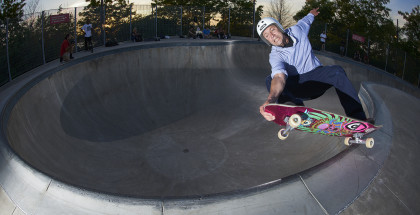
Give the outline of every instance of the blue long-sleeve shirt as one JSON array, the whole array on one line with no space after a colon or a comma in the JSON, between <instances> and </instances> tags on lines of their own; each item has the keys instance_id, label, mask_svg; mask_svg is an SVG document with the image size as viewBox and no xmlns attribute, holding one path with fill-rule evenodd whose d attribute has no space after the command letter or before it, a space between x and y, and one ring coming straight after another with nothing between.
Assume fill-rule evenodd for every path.
<instances>
[{"instance_id":1,"label":"blue long-sleeve shirt","mask_svg":"<svg viewBox=\"0 0 420 215\"><path fill-rule=\"evenodd\" d=\"M310 26L314 20L314 15L310 13L306 16L300 20L299 20L297 24L285 30L285 33L290 36L294 43L292 47L282 48L284 47L272 46L271 52L269 56L269 61L271 65L272 69L271 77L279 73L283 73L287 76L291 76L305 73L311 71L317 67L322 65L312 51L312 47L308 38Z\"/></svg>"}]
</instances>

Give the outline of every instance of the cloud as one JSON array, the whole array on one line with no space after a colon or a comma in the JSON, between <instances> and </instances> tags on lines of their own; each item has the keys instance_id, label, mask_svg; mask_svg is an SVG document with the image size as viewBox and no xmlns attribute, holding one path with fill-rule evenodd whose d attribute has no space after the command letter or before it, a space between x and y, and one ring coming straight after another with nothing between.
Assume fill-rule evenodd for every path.
<instances>
[{"instance_id":1,"label":"cloud","mask_svg":"<svg viewBox=\"0 0 420 215\"><path fill-rule=\"evenodd\" d=\"M89 3L83 0L79 0L75 2L68 7L78 7L87 6Z\"/></svg>"}]
</instances>

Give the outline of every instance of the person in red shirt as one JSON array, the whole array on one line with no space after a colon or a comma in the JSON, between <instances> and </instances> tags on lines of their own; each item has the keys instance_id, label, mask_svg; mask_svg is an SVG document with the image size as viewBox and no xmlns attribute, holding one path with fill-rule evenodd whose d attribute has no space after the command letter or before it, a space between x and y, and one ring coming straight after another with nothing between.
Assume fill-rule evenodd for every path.
<instances>
[{"instance_id":1,"label":"person in red shirt","mask_svg":"<svg viewBox=\"0 0 420 215\"><path fill-rule=\"evenodd\" d=\"M70 34L67 34L65 37L65 38L61 45L60 54L60 62L67 61L68 61L73 58L71 53L72 47L72 46L69 41L70 37Z\"/></svg>"}]
</instances>

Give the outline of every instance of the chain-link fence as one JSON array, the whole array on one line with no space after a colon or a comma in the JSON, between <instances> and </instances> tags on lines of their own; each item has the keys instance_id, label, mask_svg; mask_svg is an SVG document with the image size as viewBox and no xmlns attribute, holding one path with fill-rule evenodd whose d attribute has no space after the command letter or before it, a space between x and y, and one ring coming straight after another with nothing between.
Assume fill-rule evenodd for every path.
<instances>
[{"instance_id":1,"label":"chain-link fence","mask_svg":"<svg viewBox=\"0 0 420 215\"><path fill-rule=\"evenodd\" d=\"M322 32L326 31L327 35L325 46L325 51L333 52L353 59L354 60L376 67L397 76L410 83L419 87L420 77L420 59L416 58L404 51L396 45L392 45L382 41L373 41L367 36L358 33L349 29L345 31L338 29L332 29L325 23L315 21L312 25L309 36L313 49L321 50L321 43L320 36Z\"/></svg>"},{"instance_id":2,"label":"chain-link fence","mask_svg":"<svg viewBox=\"0 0 420 215\"><path fill-rule=\"evenodd\" d=\"M0 86L22 74L34 68L59 58L61 45L66 35L70 34L70 41L75 43L73 52L84 51L86 47L84 33L81 29L83 25L89 22L92 26L92 42L94 47L103 46L112 46L123 41L137 41L158 40L166 36L175 37L188 37L190 32L202 31L205 29L211 31L209 38L227 38L232 34L239 36L252 37L253 11L227 8L217 12L215 8L207 8L203 6L159 6L127 4L123 3L100 6L91 6L72 8L62 8L26 15L22 19L0 20L0 59L2 63L0 67ZM67 20L58 22L52 21L59 15L63 15Z\"/></svg>"},{"instance_id":3,"label":"chain-link fence","mask_svg":"<svg viewBox=\"0 0 420 215\"><path fill-rule=\"evenodd\" d=\"M14 19L7 20L7 25L8 33L6 37L8 41L8 48L7 46L10 69L10 75L12 79L32 69L33 68L43 64L42 35L41 29L32 24L38 21L31 18L24 21L21 21Z\"/></svg>"},{"instance_id":4,"label":"chain-link fence","mask_svg":"<svg viewBox=\"0 0 420 215\"><path fill-rule=\"evenodd\" d=\"M92 42L94 47L103 46L112 46L124 41L137 41L158 40L167 37L191 37L191 32L201 32L205 29L211 32L209 38L228 38L232 35L246 37L258 37L254 25L259 21L254 14L254 8L247 9L231 7L219 9L200 6L160 6L127 4L123 3L102 6L91 6L50 10L25 16L20 20L0 20L0 59L2 63L0 67L0 86L16 77L36 67L56 59L60 57L60 47L66 35L70 34L70 41L74 41L75 45L73 52L86 50L84 33L81 29L83 25L89 22L92 26ZM363 43L351 38L358 33L349 30L342 32L330 29L328 25L315 21L309 33L309 38L314 49L321 49L320 35L325 29L328 37L325 47L327 51L334 52L377 67L393 74L419 87L420 77L420 60L413 57L395 47L376 41L370 41L368 37ZM67 20L62 22L52 22L53 17L64 14Z\"/></svg>"},{"instance_id":5,"label":"chain-link fence","mask_svg":"<svg viewBox=\"0 0 420 215\"><path fill-rule=\"evenodd\" d=\"M1 37L0 44L0 62L2 62L0 65L0 85L3 85L9 81L9 75L8 77L9 71L9 61L8 56L9 58L8 51L8 39L6 36L8 33L7 25L6 21L4 21L0 20L0 39Z\"/></svg>"}]
</instances>

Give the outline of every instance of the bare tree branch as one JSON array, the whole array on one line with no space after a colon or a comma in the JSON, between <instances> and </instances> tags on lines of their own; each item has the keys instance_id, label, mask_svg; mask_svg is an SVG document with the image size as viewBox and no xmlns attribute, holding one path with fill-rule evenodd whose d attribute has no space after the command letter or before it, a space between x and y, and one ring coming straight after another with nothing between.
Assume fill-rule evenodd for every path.
<instances>
[{"instance_id":1,"label":"bare tree branch","mask_svg":"<svg viewBox=\"0 0 420 215\"><path fill-rule=\"evenodd\" d=\"M287 4L286 0L271 0L270 5L267 12L268 16L272 17L278 20L282 25L285 29L295 24L295 22L293 19L291 12L291 7Z\"/></svg>"},{"instance_id":2,"label":"bare tree branch","mask_svg":"<svg viewBox=\"0 0 420 215\"><path fill-rule=\"evenodd\" d=\"M40 0L31 0L27 2L24 9L24 13L28 15L34 15L37 11L37 10L39 3Z\"/></svg>"}]
</instances>

